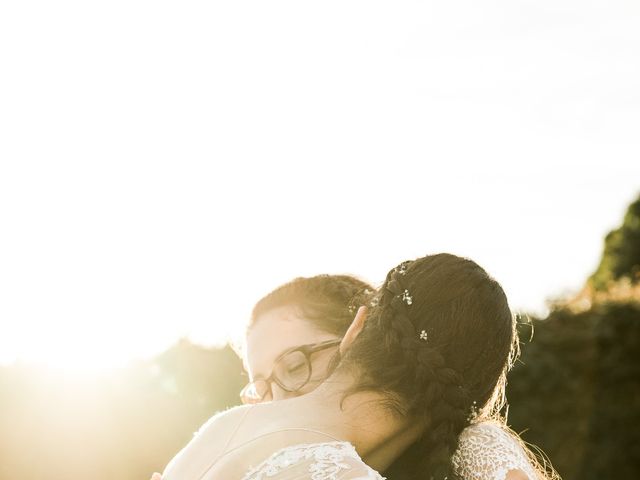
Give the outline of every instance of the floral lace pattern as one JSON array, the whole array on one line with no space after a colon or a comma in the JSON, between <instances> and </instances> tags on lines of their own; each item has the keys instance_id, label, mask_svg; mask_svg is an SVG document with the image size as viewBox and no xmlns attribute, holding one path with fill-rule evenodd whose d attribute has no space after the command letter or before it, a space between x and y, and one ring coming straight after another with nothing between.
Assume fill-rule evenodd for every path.
<instances>
[{"instance_id":1,"label":"floral lace pattern","mask_svg":"<svg viewBox=\"0 0 640 480\"><path fill-rule=\"evenodd\" d=\"M504 480L509 470L520 470L528 476L529 480L536 480L537 476L525 452L516 441L497 425L486 422L473 425L465 429L460 436L459 447L452 459L456 474L465 480Z\"/></svg>"},{"instance_id":2,"label":"floral lace pattern","mask_svg":"<svg viewBox=\"0 0 640 480\"><path fill-rule=\"evenodd\" d=\"M266 460L246 473L242 480L300 480L385 480L380 474L366 465L359 457L354 447L349 442L323 442L325 443L304 444L283 448L272 455ZM459 447L452 459L456 473L462 480L505 480L507 473L512 470L519 470L526 474L529 480L537 480L537 475L521 445L516 441L499 426L488 422L473 425L465 429L460 436Z\"/></svg>"},{"instance_id":3,"label":"floral lace pattern","mask_svg":"<svg viewBox=\"0 0 640 480\"><path fill-rule=\"evenodd\" d=\"M304 467L304 477L295 476L290 478L309 478L313 480L337 480L345 477L340 474L352 469L355 475L347 478L354 480L385 480L377 472L364 464L351 444L347 442L325 442L327 443L304 444L283 448L256 467L251 469L241 480L261 480L274 477L294 467Z\"/></svg>"}]
</instances>

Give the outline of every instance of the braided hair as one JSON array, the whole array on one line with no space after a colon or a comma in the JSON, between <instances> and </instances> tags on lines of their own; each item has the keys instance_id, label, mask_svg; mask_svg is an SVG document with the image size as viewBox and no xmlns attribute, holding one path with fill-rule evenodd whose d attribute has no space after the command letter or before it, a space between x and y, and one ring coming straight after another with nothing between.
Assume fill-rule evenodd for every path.
<instances>
[{"instance_id":1,"label":"braided hair","mask_svg":"<svg viewBox=\"0 0 640 480\"><path fill-rule=\"evenodd\" d=\"M458 438L463 429L470 424L472 413L488 403L507 367L515 332L514 321L502 288L476 262L448 254L438 254L403 263L389 272L373 303L363 329L344 356L342 367L356 370L356 383L346 394L370 390L384 393L384 404L395 413L415 419L425 425L422 437L385 473L392 478L410 478L455 479L452 457L458 446ZM402 474L394 475L395 470L401 466Z\"/></svg>"}]
</instances>

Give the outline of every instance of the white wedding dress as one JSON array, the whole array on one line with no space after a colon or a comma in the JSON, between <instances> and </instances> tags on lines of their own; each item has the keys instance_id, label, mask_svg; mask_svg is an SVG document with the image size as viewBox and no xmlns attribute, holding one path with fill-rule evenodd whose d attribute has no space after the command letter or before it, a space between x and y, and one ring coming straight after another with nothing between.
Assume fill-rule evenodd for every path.
<instances>
[{"instance_id":1,"label":"white wedding dress","mask_svg":"<svg viewBox=\"0 0 640 480\"><path fill-rule=\"evenodd\" d=\"M259 465L248 472L241 480L385 480L380 474L366 465L360 458L355 449L350 443L337 441L309 444L303 444L284 448L275 453Z\"/></svg>"},{"instance_id":2,"label":"white wedding dress","mask_svg":"<svg viewBox=\"0 0 640 480\"><path fill-rule=\"evenodd\" d=\"M512 470L521 470L529 480L537 480L539 476L521 445L498 425L492 422L487 421L471 425L462 432L459 439L459 446L452 459L455 472L461 478L465 480L504 480L508 472Z\"/></svg>"},{"instance_id":3,"label":"white wedding dress","mask_svg":"<svg viewBox=\"0 0 640 480\"><path fill-rule=\"evenodd\" d=\"M347 442L335 441L291 446L279 450L257 466L249 470L242 480L385 480L382 476L363 462L352 445ZM520 470L531 480L536 480L537 476L524 451L518 443L497 425L485 422L472 425L461 433L459 448L451 460L459 477L465 480L504 480L510 470Z\"/></svg>"}]
</instances>

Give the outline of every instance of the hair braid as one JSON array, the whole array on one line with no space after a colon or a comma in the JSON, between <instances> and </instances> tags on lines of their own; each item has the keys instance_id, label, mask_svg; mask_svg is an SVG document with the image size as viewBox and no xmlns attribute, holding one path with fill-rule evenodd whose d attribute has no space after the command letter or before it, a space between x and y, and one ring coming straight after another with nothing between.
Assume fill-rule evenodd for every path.
<instances>
[{"instance_id":1,"label":"hair braid","mask_svg":"<svg viewBox=\"0 0 640 480\"><path fill-rule=\"evenodd\" d=\"M447 292L441 296L425 299L430 294L418 282L426 266L417 262L404 262L388 273L387 277L376 298L377 304L371 311L360 342L354 342L353 352L347 352L347 356L358 357L360 363L372 366L372 370L385 373L361 372L362 379L353 391L368 389L389 392L387 404L397 412L424 422L425 429L421 438L409 448L408 454L412 460L414 473L405 478L430 478L435 480L456 479L452 458L457 449L459 434L469 424L474 403L461 368L451 361L450 340L441 329L433 310L449 311L458 299L455 293ZM365 349L364 345L376 342L378 347ZM402 462L402 457L395 463Z\"/></svg>"},{"instance_id":2,"label":"hair braid","mask_svg":"<svg viewBox=\"0 0 640 480\"><path fill-rule=\"evenodd\" d=\"M403 365L414 365L414 384L427 386L420 391L416 392L408 406L408 413L422 417L428 425L427 430L419 442L423 455L421 474L424 479L424 472L429 472L430 478L437 479L456 478L450 461L458 446L458 438L463 429L468 425L471 403L461 375L453 369L446 366L445 360L437 348L432 347L419 336L418 330L410 318L411 293L403 286L402 277L406 271L406 262L390 272L384 286L385 294L381 303L390 305L392 313L391 324L387 330L396 339L400 339L399 344L404 357Z\"/></svg>"}]
</instances>

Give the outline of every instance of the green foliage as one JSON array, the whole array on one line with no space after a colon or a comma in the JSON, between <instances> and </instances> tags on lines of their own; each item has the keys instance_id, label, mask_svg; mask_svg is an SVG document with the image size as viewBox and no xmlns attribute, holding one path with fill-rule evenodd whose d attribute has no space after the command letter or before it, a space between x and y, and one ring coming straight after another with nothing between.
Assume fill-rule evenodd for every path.
<instances>
[{"instance_id":1,"label":"green foliage","mask_svg":"<svg viewBox=\"0 0 640 480\"><path fill-rule=\"evenodd\" d=\"M636 305L614 305L604 307L605 311L603 321L599 322L596 334L599 355L596 371L596 388L594 394L594 409L590 418L589 441L580 477L586 480L608 478L638 478L640 473L640 308Z\"/></svg>"},{"instance_id":2,"label":"green foliage","mask_svg":"<svg viewBox=\"0 0 640 480\"><path fill-rule=\"evenodd\" d=\"M521 338L529 338L531 324L535 332L532 342L524 345L521 361L512 372L507 390L510 404L509 421L513 429L522 433L523 439L540 447L548 456L564 480L615 478L637 478L640 474L640 355L640 306L635 302L598 304L587 312L573 313L567 309L554 310L545 320L534 319L530 325L521 326Z\"/></svg>"},{"instance_id":3,"label":"green foliage","mask_svg":"<svg viewBox=\"0 0 640 480\"><path fill-rule=\"evenodd\" d=\"M194 432L215 412L239 403L238 393L246 379L241 374L241 362L231 349L207 349L182 341L154 360L133 365L119 371L97 376L71 376L32 367L17 365L0 369L0 480L77 480L90 478L94 480L147 480L153 471L162 471L167 462L190 440Z\"/></svg>"},{"instance_id":4,"label":"green foliage","mask_svg":"<svg viewBox=\"0 0 640 480\"><path fill-rule=\"evenodd\" d=\"M238 403L238 393L246 380L241 374L241 362L230 348L208 349L182 341L151 361L137 364L113 373L81 378L74 378L21 365L0 369L0 480L81 480L146 480L154 470L159 472L213 413ZM521 359L510 374L507 392L510 404L509 423L526 440L542 448L564 480L599 480L603 478L640 478L640 304L637 289L622 290L627 299L610 294L611 283L625 277L640 284L640 198L628 208L622 227L607 235L602 260L589 282L603 295L592 298L589 310L576 313L568 306L555 308L547 318L520 325L521 339L529 338L534 327L533 341L523 345Z\"/></svg>"},{"instance_id":5,"label":"green foliage","mask_svg":"<svg viewBox=\"0 0 640 480\"><path fill-rule=\"evenodd\" d=\"M640 281L640 197L630 205L626 213L621 227L612 231L605 237L604 250L599 266L591 278L591 282L596 290L605 290L610 282L626 277L635 282Z\"/></svg>"}]
</instances>

